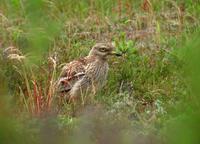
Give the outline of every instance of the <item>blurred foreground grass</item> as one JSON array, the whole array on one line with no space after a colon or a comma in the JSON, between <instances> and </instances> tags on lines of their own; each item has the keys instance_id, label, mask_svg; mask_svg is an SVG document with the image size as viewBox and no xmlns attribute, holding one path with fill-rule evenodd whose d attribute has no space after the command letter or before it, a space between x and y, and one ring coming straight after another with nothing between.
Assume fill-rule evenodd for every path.
<instances>
[{"instance_id":1,"label":"blurred foreground grass","mask_svg":"<svg viewBox=\"0 0 200 144\"><path fill-rule=\"evenodd\" d=\"M0 143L80 143L157 143L177 143L190 144L199 143L199 119L200 91L199 77L200 73L199 26L200 2L196 0L181 0L173 1L144 0L140 1L132 0L85 0L81 1L61 0L0 0L0 52L2 53L0 61L0 96ZM77 57L85 56L93 44L100 41L114 41L119 51L124 53L123 58L110 60L111 67L107 84L91 101L91 105L85 107L79 117L74 118L70 116L71 105L65 104L58 113L54 113L57 106L53 87L62 65Z\"/></svg>"}]
</instances>

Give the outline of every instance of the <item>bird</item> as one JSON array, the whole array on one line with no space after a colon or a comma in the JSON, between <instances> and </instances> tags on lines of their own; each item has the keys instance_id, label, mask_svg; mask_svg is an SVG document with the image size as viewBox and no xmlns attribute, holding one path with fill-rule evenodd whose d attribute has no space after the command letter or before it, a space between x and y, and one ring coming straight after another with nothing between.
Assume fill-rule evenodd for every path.
<instances>
[{"instance_id":1,"label":"bird","mask_svg":"<svg viewBox=\"0 0 200 144\"><path fill-rule=\"evenodd\" d=\"M76 101L74 100L79 99L84 95L86 95L92 93L94 94L104 86L107 80L107 77L109 68L108 61L108 57L112 55L119 56L121 56L121 54L117 52L115 46L111 43L107 43L104 42L100 43L96 43L91 49L89 53L86 57L80 58L72 61L63 66L57 83L57 91L60 95L65 97L68 101Z\"/></svg>"}]
</instances>

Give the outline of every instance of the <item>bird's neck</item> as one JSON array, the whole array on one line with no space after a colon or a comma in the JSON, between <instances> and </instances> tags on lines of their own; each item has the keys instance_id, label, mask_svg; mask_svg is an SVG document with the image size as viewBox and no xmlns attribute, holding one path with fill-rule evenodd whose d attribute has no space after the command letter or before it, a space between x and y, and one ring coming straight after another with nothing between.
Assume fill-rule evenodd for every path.
<instances>
[{"instance_id":1,"label":"bird's neck","mask_svg":"<svg viewBox=\"0 0 200 144\"><path fill-rule=\"evenodd\" d=\"M89 54L88 57L92 57L96 59L95 60L103 62L107 62L107 57L106 56L104 57L96 55Z\"/></svg>"}]
</instances>

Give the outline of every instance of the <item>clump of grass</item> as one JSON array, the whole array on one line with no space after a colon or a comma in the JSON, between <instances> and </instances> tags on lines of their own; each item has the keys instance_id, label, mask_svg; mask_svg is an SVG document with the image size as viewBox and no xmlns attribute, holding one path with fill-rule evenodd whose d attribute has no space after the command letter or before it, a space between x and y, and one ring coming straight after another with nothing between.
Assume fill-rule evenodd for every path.
<instances>
[{"instance_id":1,"label":"clump of grass","mask_svg":"<svg viewBox=\"0 0 200 144\"><path fill-rule=\"evenodd\" d=\"M13 47L8 47L3 51L4 61L5 59L12 68L14 73L18 73L18 79L20 79L22 85L18 85L17 90L18 92L19 90L19 95L21 98L17 97L20 99L16 101L18 101L22 100L21 104L24 110L28 112L32 115L40 115L44 112L47 112L51 110L52 106L52 100L54 99L55 93L54 88L55 90L56 74L56 69L57 65L55 59L51 57L49 57L48 66L49 64L49 72L45 71L45 75L43 75L43 77L36 75L44 71L43 68L35 67L36 66L31 66L27 63L28 57L25 57L20 50Z\"/></svg>"}]
</instances>

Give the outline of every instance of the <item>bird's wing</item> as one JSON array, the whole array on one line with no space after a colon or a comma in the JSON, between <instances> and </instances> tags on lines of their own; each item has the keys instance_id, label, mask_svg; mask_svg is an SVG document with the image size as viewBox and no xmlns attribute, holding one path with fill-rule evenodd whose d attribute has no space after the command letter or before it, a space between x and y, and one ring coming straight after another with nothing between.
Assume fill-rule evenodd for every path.
<instances>
[{"instance_id":1,"label":"bird's wing","mask_svg":"<svg viewBox=\"0 0 200 144\"><path fill-rule=\"evenodd\" d=\"M58 92L69 92L75 83L85 75L85 71L86 71L85 69L88 63L90 63L92 60L92 58L84 57L86 58L82 58L78 60L73 61L69 63L64 66L61 72L60 77L58 81L57 86Z\"/></svg>"}]
</instances>

